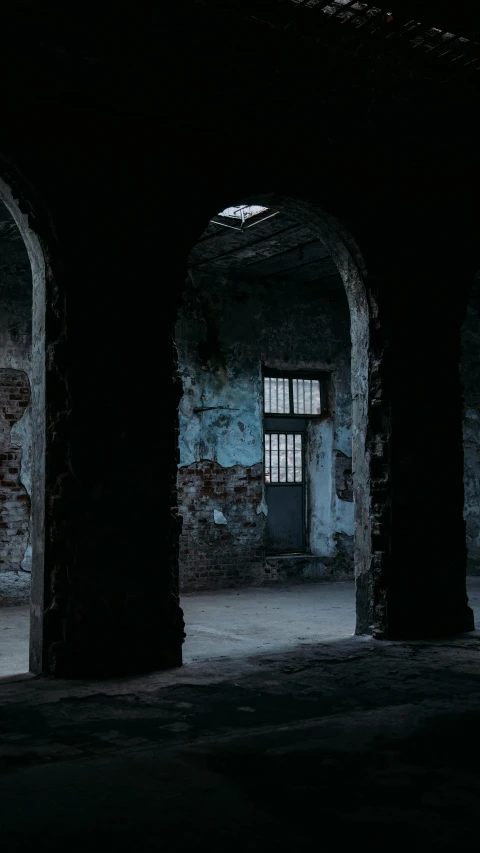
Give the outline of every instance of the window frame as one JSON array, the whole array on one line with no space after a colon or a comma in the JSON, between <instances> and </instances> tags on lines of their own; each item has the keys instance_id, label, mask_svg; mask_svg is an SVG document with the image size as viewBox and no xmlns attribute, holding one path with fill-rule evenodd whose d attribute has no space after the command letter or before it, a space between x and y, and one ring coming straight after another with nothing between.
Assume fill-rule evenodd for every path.
<instances>
[{"instance_id":1,"label":"window frame","mask_svg":"<svg viewBox=\"0 0 480 853\"><path fill-rule=\"evenodd\" d=\"M262 373L262 407L264 419L276 418L301 419L312 419L319 420L328 416L328 395L329 389L330 373L326 371L312 370L305 370L297 371L268 368L263 368ZM320 386L320 402L321 410L320 414L293 413L293 379L315 379L319 380ZM264 380L267 378L280 378L288 380L289 412L283 413L265 412L265 385Z\"/></svg>"},{"instance_id":2,"label":"window frame","mask_svg":"<svg viewBox=\"0 0 480 853\"><path fill-rule=\"evenodd\" d=\"M242 232L274 216L278 215L281 211L266 207L254 214L251 214L244 218L243 213L239 216L231 215L225 215L225 211L222 211L209 220L213 224L223 226ZM224 209L226 210L235 208L238 210L247 209L258 205L239 205ZM257 206L263 207L261 204Z\"/></svg>"},{"instance_id":3,"label":"window frame","mask_svg":"<svg viewBox=\"0 0 480 853\"><path fill-rule=\"evenodd\" d=\"M285 430L281 429L264 429L263 459L263 481L265 486L270 487L283 487L287 486L292 487L302 487L303 491L303 500L305 500L305 489L304 487L306 475L305 452L305 430L298 431L293 428L290 430ZM296 436L300 436L301 468L300 466L301 475L301 479L292 481L276 481L266 480L266 453L265 436L279 435L290 435L294 435L294 443ZM271 449L270 451L270 463L271 461ZM271 473L272 468L268 469ZM295 452L295 444L294 446L294 454Z\"/></svg>"}]
</instances>

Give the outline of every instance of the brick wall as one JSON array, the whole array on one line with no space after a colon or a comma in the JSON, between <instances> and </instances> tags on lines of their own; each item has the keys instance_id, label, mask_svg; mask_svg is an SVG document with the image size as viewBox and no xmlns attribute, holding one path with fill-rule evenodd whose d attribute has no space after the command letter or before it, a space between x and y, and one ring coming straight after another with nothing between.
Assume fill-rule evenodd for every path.
<instances>
[{"instance_id":1,"label":"brick wall","mask_svg":"<svg viewBox=\"0 0 480 853\"><path fill-rule=\"evenodd\" d=\"M249 279L229 270L228 279L212 271L198 272L191 269L177 328L179 374L184 385L179 410L179 501L184 524L180 547L180 586L182 590L325 578L337 575L336 512L332 500L332 450L338 447L337 488L345 503L339 530L346 531L350 519L353 534L351 459L343 452L351 446L350 345L350 320L344 286L339 276L321 288L307 281L292 289L291 282ZM262 465L263 429L261 364L282 369L335 371L329 387L331 418L311 426L308 435L308 520L310 559L295 559L275 566L264 558L266 516L255 512L262 500ZM214 524L214 508L225 512L227 524ZM342 577L347 556L342 552ZM327 561L320 566L319 555L325 555ZM259 479L251 481L252 471Z\"/></svg>"},{"instance_id":2,"label":"brick wall","mask_svg":"<svg viewBox=\"0 0 480 853\"><path fill-rule=\"evenodd\" d=\"M27 375L24 371L11 369L0 369L0 572L19 570L28 544L29 532L30 500L20 479L22 450L11 442L11 428L22 416L30 400L30 388Z\"/></svg>"},{"instance_id":3,"label":"brick wall","mask_svg":"<svg viewBox=\"0 0 480 853\"><path fill-rule=\"evenodd\" d=\"M480 362L479 358L480 346L480 274L476 274L471 288L468 308L462 329L462 354L460 368L464 397L464 416L463 429L464 451L464 515L466 526L466 539L468 551L467 564L467 574L480 576Z\"/></svg>"},{"instance_id":4,"label":"brick wall","mask_svg":"<svg viewBox=\"0 0 480 853\"><path fill-rule=\"evenodd\" d=\"M185 592L199 589L235 587L262 581L264 565L263 553L264 533L264 514L255 512L262 499L262 463L249 467L237 465L225 468L215 462L203 461L179 468L178 474L178 492L179 512L183 517L183 527L180 539L180 589ZM214 518L214 509L222 512L227 524L216 524Z\"/></svg>"},{"instance_id":5,"label":"brick wall","mask_svg":"<svg viewBox=\"0 0 480 853\"><path fill-rule=\"evenodd\" d=\"M337 496L344 501L353 502L353 486L352 463L352 459L337 449L335 452L335 484Z\"/></svg>"}]
</instances>

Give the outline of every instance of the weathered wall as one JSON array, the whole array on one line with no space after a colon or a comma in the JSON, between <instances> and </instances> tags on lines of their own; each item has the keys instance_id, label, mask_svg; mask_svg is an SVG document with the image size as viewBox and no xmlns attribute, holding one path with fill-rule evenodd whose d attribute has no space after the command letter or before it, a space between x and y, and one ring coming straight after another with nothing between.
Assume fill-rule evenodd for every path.
<instances>
[{"instance_id":1,"label":"weathered wall","mask_svg":"<svg viewBox=\"0 0 480 853\"><path fill-rule=\"evenodd\" d=\"M359 253L347 241L345 277L350 283L361 270L356 326L364 318L357 348L369 356L361 376L353 378L360 436L355 435L356 497L361 583L357 583L357 631L392 638L454 633L471 624L465 593L461 418L456 323L464 284L478 266L478 225L471 199L479 182L474 85L463 85L455 62L438 75L395 49L378 61L377 40L344 40L344 26L319 32L307 18L301 33L284 18L296 4L262 3L258 17L248 4L218 3L145 4L98 8L73 19L67 4L49 0L41 4L12 3L2 10L2 59L12 72L2 98L2 176L15 192L45 255L45 332L45 537L40 531L35 544L45 549L44 605L37 610L44 633L42 668L63 675L141 671L180 662L183 623L176 593L177 507L175 489L178 396L172 343L175 303L184 286L188 254L213 213L262 189L317 203L354 237ZM155 389L161 391L161 417L146 419L143 412ZM443 462L429 467L429 489L418 489L418 473L432 457ZM238 69L250 67L252 54L262 56L262 72L253 80ZM439 399L449 400L439 418Z\"/></svg>"},{"instance_id":2,"label":"weathered wall","mask_svg":"<svg viewBox=\"0 0 480 853\"><path fill-rule=\"evenodd\" d=\"M182 590L262 582L298 576L329 578L352 573L353 502L351 488L337 487L337 469L341 457L342 471L351 471L351 421L349 313L343 285L337 276L319 283L298 284L248 280L238 275L225 276L190 273L176 335L184 393L180 405L180 455L178 476L179 510L183 518L183 531L180 542L180 583ZM331 375L328 418L310 422L307 432L306 481L308 550L313 559L287 559L264 556L265 507L262 483L263 445L263 413L262 364L272 368L328 370ZM199 413L193 410L202 406L216 408Z\"/></svg>"},{"instance_id":3,"label":"weathered wall","mask_svg":"<svg viewBox=\"0 0 480 853\"><path fill-rule=\"evenodd\" d=\"M461 376L464 393L464 422L463 426L464 448L464 484L465 492L464 515L466 525L467 553L467 573L480 576L480 276L476 276L472 288L466 315L462 330L462 343Z\"/></svg>"},{"instance_id":4,"label":"weathered wall","mask_svg":"<svg viewBox=\"0 0 480 853\"><path fill-rule=\"evenodd\" d=\"M182 588L196 589L258 582L262 580L264 567L263 552L264 516L256 511L262 500L262 463L251 466L236 465L225 470L218 462L204 461L179 468L178 485L183 525L180 546L180 567Z\"/></svg>"},{"instance_id":5,"label":"weathered wall","mask_svg":"<svg viewBox=\"0 0 480 853\"><path fill-rule=\"evenodd\" d=\"M12 428L22 417L30 401L30 387L27 375L24 371L0 368L0 504L1 510L0 533L0 572L18 571L23 561L28 543L29 533L30 499L20 479L20 468L22 457L21 448L12 441Z\"/></svg>"},{"instance_id":6,"label":"weathered wall","mask_svg":"<svg viewBox=\"0 0 480 853\"><path fill-rule=\"evenodd\" d=\"M29 259L25 245L11 215L0 201L0 299L2 307L0 314L0 473L1 527L0 572L13 571L31 571L31 548L29 544L32 436L30 397L31 381L32 326L32 279ZM2 588L0 583L0 600L2 596Z\"/></svg>"}]
</instances>

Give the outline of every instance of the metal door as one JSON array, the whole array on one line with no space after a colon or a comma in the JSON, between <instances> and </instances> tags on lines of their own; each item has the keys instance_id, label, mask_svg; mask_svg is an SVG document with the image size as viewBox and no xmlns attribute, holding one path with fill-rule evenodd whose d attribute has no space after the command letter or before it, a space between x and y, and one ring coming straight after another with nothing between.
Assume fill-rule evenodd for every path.
<instances>
[{"instance_id":1,"label":"metal door","mask_svg":"<svg viewBox=\"0 0 480 853\"><path fill-rule=\"evenodd\" d=\"M303 431L291 429L292 423L285 423L290 429L265 429L264 444L265 457L264 468L266 499L268 510L266 522L266 551L270 554L283 554L304 552L305 547L304 447ZM282 426L287 420L282 419Z\"/></svg>"}]
</instances>

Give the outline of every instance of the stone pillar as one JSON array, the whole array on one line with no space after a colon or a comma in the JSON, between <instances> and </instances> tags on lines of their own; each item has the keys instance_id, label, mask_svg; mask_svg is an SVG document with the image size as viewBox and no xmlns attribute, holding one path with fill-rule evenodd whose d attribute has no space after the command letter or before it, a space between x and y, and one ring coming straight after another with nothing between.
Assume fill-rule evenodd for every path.
<instances>
[{"instance_id":1,"label":"stone pillar","mask_svg":"<svg viewBox=\"0 0 480 853\"><path fill-rule=\"evenodd\" d=\"M0 368L0 572L19 572L24 558L29 536L30 499L21 480L21 471L22 449L11 438L12 427L20 420L30 401L30 385L25 371L6 368Z\"/></svg>"},{"instance_id":2,"label":"stone pillar","mask_svg":"<svg viewBox=\"0 0 480 853\"><path fill-rule=\"evenodd\" d=\"M370 466L372 497L372 553L382 566L379 576L377 603L382 599L384 610L383 628L375 634L390 639L412 639L451 635L473 629L473 614L467 603L465 527L463 516L462 394L459 373L461 321L471 272L462 268L462 255L452 235L449 244L443 231L413 223L412 231L402 247L393 246L388 259L380 249L384 274L378 288L380 311L388 344L383 367L384 379L383 403L377 411L389 412L389 448L380 440L370 448ZM380 439L375 424L375 400L371 390L369 421L370 433ZM376 500L376 492L384 492L384 501Z\"/></svg>"},{"instance_id":3,"label":"stone pillar","mask_svg":"<svg viewBox=\"0 0 480 853\"><path fill-rule=\"evenodd\" d=\"M176 302L180 300L188 253L180 244L176 222L153 194L150 183L137 175L135 189L126 189L120 180L116 162L102 172L79 176L79 184L62 198L63 217L57 216L67 321L66 336L60 348L47 350L67 377L68 390L67 411L54 415L55 374L47 371L47 422L45 551L44 670L60 676L129 674L182 664L183 618L177 591L179 519L176 510L175 480L178 424L177 409L181 391L177 376L173 338ZM53 322L47 321L47 342L54 336Z\"/></svg>"}]
</instances>

